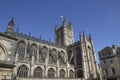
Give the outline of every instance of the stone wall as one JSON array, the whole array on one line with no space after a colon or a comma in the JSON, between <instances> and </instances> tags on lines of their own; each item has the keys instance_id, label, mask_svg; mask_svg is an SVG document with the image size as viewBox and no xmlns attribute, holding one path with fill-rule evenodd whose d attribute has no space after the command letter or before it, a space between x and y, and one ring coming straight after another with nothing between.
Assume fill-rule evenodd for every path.
<instances>
[{"instance_id":1,"label":"stone wall","mask_svg":"<svg viewBox=\"0 0 120 80\"><path fill-rule=\"evenodd\" d=\"M19 80L86 80L84 79L79 79L81 78L75 79L32 79L34 78L28 79L22 78L20 79L16 79Z\"/></svg>"}]
</instances>

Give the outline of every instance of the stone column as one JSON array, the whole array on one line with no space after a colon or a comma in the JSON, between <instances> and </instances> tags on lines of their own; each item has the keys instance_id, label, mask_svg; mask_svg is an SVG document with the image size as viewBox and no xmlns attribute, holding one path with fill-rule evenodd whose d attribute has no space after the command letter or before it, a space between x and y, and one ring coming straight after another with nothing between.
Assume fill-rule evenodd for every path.
<instances>
[{"instance_id":1,"label":"stone column","mask_svg":"<svg viewBox=\"0 0 120 80\"><path fill-rule=\"evenodd\" d=\"M18 53L16 53L15 56L15 63L19 62L18 61Z\"/></svg>"},{"instance_id":2,"label":"stone column","mask_svg":"<svg viewBox=\"0 0 120 80\"><path fill-rule=\"evenodd\" d=\"M56 71L56 77L59 78L59 69L58 71L59 67L59 60L57 58L57 62Z\"/></svg>"},{"instance_id":3,"label":"stone column","mask_svg":"<svg viewBox=\"0 0 120 80\"><path fill-rule=\"evenodd\" d=\"M91 39L91 44L92 48L91 46L92 50L92 55L91 53L92 57L92 64L93 62L92 66L93 64L93 70L94 78L97 77L98 73L97 68L96 59L94 50L93 41Z\"/></svg>"},{"instance_id":4,"label":"stone column","mask_svg":"<svg viewBox=\"0 0 120 80\"><path fill-rule=\"evenodd\" d=\"M32 59L30 65L30 75L28 76L32 77L33 75L33 70L34 60L34 56L32 54Z\"/></svg>"},{"instance_id":5,"label":"stone column","mask_svg":"<svg viewBox=\"0 0 120 80\"><path fill-rule=\"evenodd\" d=\"M83 57L82 63L83 67L82 65L83 70L84 78L87 79L87 69L86 60L86 56L84 52L82 50L82 59Z\"/></svg>"},{"instance_id":6,"label":"stone column","mask_svg":"<svg viewBox=\"0 0 120 80\"><path fill-rule=\"evenodd\" d=\"M27 58L28 54L27 53L27 45L25 45L25 53L24 58Z\"/></svg>"},{"instance_id":7,"label":"stone column","mask_svg":"<svg viewBox=\"0 0 120 80\"><path fill-rule=\"evenodd\" d=\"M37 61L35 62L39 62L39 44L37 47Z\"/></svg>"},{"instance_id":8,"label":"stone column","mask_svg":"<svg viewBox=\"0 0 120 80\"><path fill-rule=\"evenodd\" d=\"M85 45L81 44L81 48L82 52L81 50L82 54L82 58L83 62L82 60L83 64L82 62L83 66L83 68L82 66L83 70L84 78L87 79L88 79L89 75L88 60L87 57L88 57L87 54L85 47Z\"/></svg>"},{"instance_id":9,"label":"stone column","mask_svg":"<svg viewBox=\"0 0 120 80\"><path fill-rule=\"evenodd\" d=\"M16 77L17 77L17 68L18 67L14 67L13 72L13 78ZM17 65L18 59L18 53L16 53L15 56L15 61L14 65L18 66Z\"/></svg>"},{"instance_id":10,"label":"stone column","mask_svg":"<svg viewBox=\"0 0 120 80\"><path fill-rule=\"evenodd\" d=\"M67 76L65 77L69 78L69 73L68 69L70 65L69 64L67 60L67 62L66 70Z\"/></svg>"},{"instance_id":11,"label":"stone column","mask_svg":"<svg viewBox=\"0 0 120 80\"><path fill-rule=\"evenodd\" d=\"M47 71L48 59L46 57L45 61L44 70L44 77L47 78Z\"/></svg>"}]
</instances>

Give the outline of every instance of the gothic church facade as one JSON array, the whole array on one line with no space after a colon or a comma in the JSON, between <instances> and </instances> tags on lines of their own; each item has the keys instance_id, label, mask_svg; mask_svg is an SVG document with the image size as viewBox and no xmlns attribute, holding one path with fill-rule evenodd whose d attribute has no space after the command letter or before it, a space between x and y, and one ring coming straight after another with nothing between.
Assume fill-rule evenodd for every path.
<instances>
[{"instance_id":1,"label":"gothic church facade","mask_svg":"<svg viewBox=\"0 0 120 80\"><path fill-rule=\"evenodd\" d=\"M15 33L14 28L14 20L12 19L8 24L8 26L5 32L0 32L0 52L1 50L0 57L0 61L14 62L15 67L14 67L13 71L12 78L13 79L25 80L29 78L34 79L38 79L36 80L43 79L47 79L54 78L65 79L67 78L72 79L79 78L84 79L88 79L92 80L96 78L97 78L97 69L95 57L94 48L91 36L86 36L83 31L83 33L80 33L78 42L74 42L73 31L72 23L70 21L69 25L66 24L66 20L64 19L63 18L62 26L58 27L59 26L55 26L55 43L52 43L48 41L42 40L41 38L37 38L33 37L30 35L23 34L17 31Z\"/></svg>"}]
</instances>

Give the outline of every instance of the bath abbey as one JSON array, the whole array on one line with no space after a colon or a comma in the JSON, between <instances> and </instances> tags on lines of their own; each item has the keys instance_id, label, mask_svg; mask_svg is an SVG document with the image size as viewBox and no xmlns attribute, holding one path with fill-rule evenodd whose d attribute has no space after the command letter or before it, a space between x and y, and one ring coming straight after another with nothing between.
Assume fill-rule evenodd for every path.
<instances>
[{"instance_id":1,"label":"bath abbey","mask_svg":"<svg viewBox=\"0 0 120 80\"><path fill-rule=\"evenodd\" d=\"M52 33L55 33L55 41L53 42L42 40L44 39L34 37L29 34L25 34L21 33L17 30L15 32L14 27L14 19L11 19L6 28L6 31L2 32L0 32L0 80L50 80L48 79L55 80L59 80L57 79L66 80L94 80L96 79L98 75L97 68L97 64L96 62L94 48L92 40L91 35L85 35L84 32L80 32L79 36L78 34L79 40L76 42L74 42L74 39L72 22L71 22L67 25L65 18L64 18L62 22L61 26L55 26L54 32Z\"/></svg>"}]
</instances>

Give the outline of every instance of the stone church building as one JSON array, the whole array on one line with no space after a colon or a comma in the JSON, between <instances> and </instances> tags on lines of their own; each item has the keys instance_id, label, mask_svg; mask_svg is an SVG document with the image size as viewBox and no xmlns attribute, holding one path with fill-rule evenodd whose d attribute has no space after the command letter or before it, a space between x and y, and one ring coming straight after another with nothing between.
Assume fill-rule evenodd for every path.
<instances>
[{"instance_id":1,"label":"stone church building","mask_svg":"<svg viewBox=\"0 0 120 80\"><path fill-rule=\"evenodd\" d=\"M0 61L2 61L13 62L15 66L13 69L12 76L11 78L15 80L26 80L31 79L31 80L50 79L76 79L78 78L80 80L92 80L96 78L97 78L97 70L96 61L95 57L94 48L91 36L86 36L83 31L80 33L78 42L74 42L73 27L71 21L68 26L65 19L63 19L61 27L55 26L55 41L56 42L52 43L49 41L42 40L41 38L37 38L33 37L29 34L29 35L21 33L17 30L18 31L14 31L14 20L12 19L8 24L7 28L5 32L0 32Z\"/></svg>"}]
</instances>

